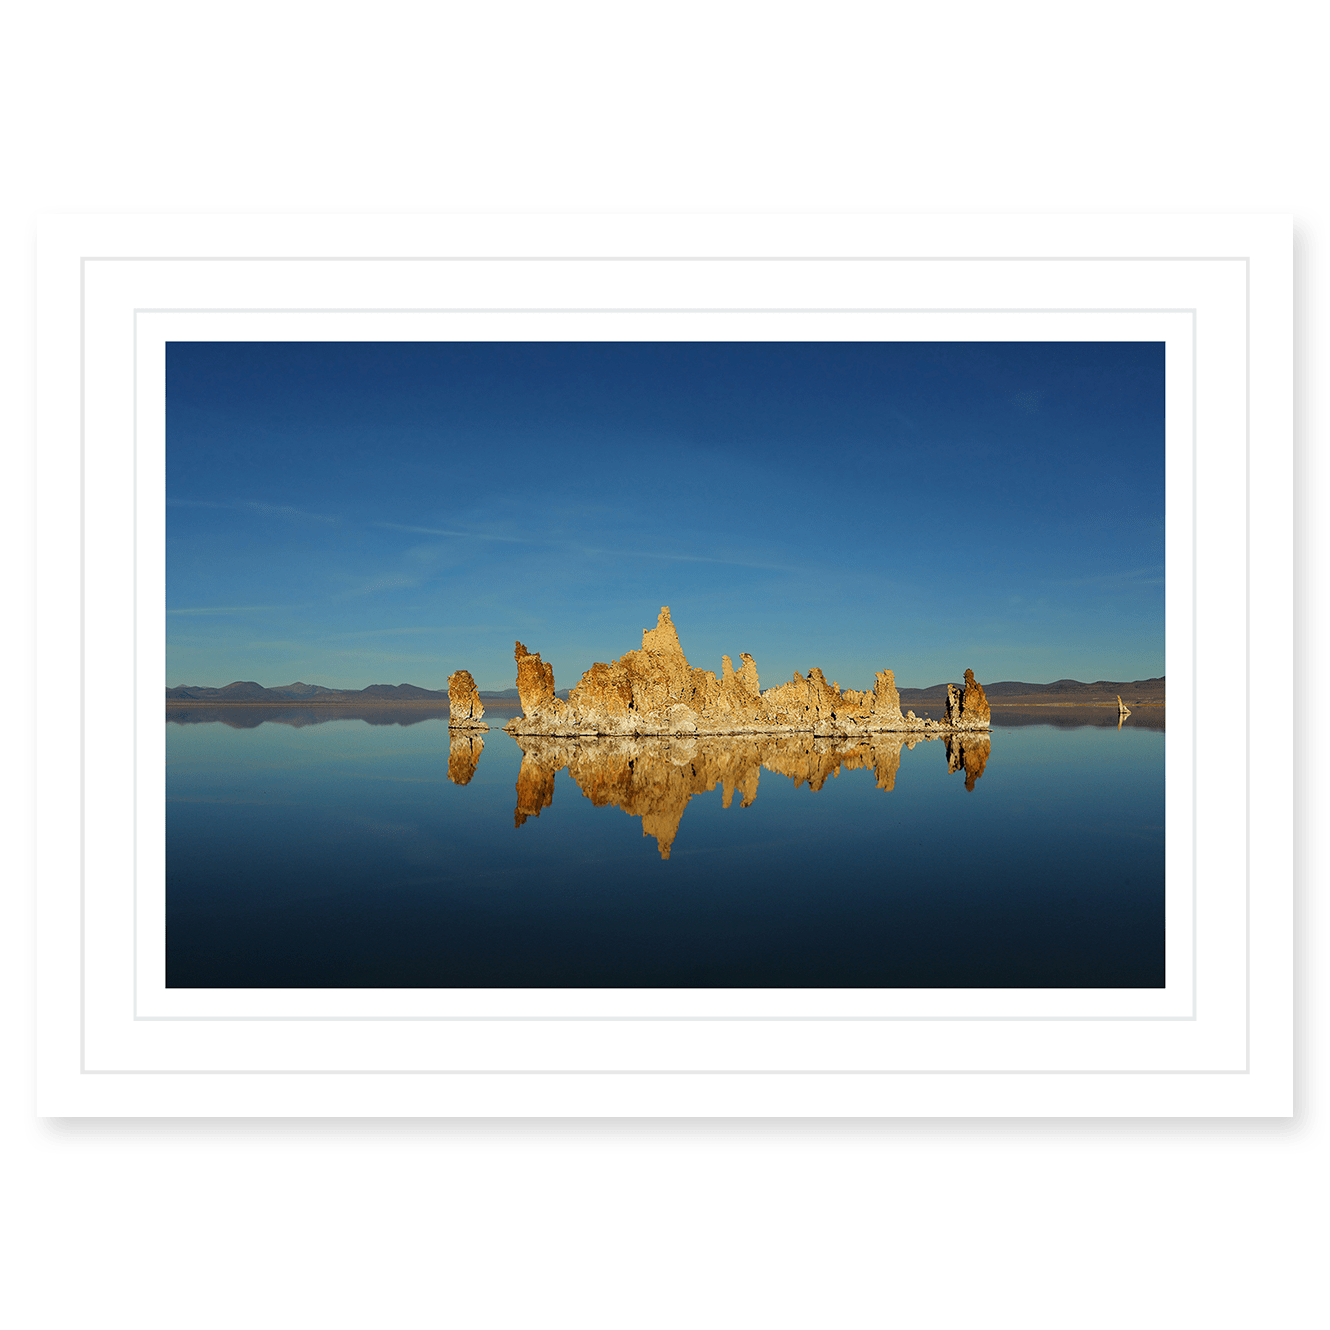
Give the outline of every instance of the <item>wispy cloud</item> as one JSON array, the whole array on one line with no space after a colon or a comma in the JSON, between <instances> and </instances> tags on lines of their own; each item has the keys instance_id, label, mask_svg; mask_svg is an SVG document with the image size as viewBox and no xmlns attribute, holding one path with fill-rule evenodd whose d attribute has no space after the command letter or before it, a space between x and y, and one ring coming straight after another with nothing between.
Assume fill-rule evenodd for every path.
<instances>
[{"instance_id":1,"label":"wispy cloud","mask_svg":"<svg viewBox=\"0 0 1330 1330\"><path fill-rule=\"evenodd\" d=\"M1076 579L1060 579L1049 581L1049 585L1072 587L1096 587L1104 589L1111 589L1122 586L1142 586L1163 585L1165 581L1163 564L1156 564L1135 569L1109 572Z\"/></svg>"},{"instance_id":2,"label":"wispy cloud","mask_svg":"<svg viewBox=\"0 0 1330 1330\"><path fill-rule=\"evenodd\" d=\"M386 636L409 635L428 633L450 632L456 630L444 625L424 625L422 626L386 628L329 634L322 640L333 641L352 639L377 638Z\"/></svg>"},{"instance_id":3,"label":"wispy cloud","mask_svg":"<svg viewBox=\"0 0 1330 1330\"><path fill-rule=\"evenodd\" d=\"M752 559L720 559L711 555L682 555L658 549L603 549L590 545L579 545L566 540L532 538L527 536L498 536L479 531L457 531L444 527L410 527L390 520L374 524L390 531L405 531L417 536L458 536L465 540L497 540L514 545L543 545L548 549L561 549L579 555L594 555L616 559L659 559L674 563L697 564L725 564L733 568L763 568L784 573L798 571L783 564L766 564Z\"/></svg>"},{"instance_id":4,"label":"wispy cloud","mask_svg":"<svg viewBox=\"0 0 1330 1330\"><path fill-rule=\"evenodd\" d=\"M339 519L331 515L313 513L288 505L279 505L257 502L249 502L239 506L247 510L258 514L305 521L312 521L334 525Z\"/></svg>"},{"instance_id":5,"label":"wispy cloud","mask_svg":"<svg viewBox=\"0 0 1330 1330\"><path fill-rule=\"evenodd\" d=\"M325 524L336 524L340 519L336 516L314 513L289 505L274 504L258 501L221 502L168 498L167 507L212 509L244 512L296 521L312 521Z\"/></svg>"},{"instance_id":6,"label":"wispy cloud","mask_svg":"<svg viewBox=\"0 0 1330 1330\"><path fill-rule=\"evenodd\" d=\"M651 551L630 548L612 549L585 546L559 539L521 538L494 534L381 522L374 524L381 528L415 534L472 539L540 546L591 556L716 564L785 572L797 571L787 566L756 561L675 552Z\"/></svg>"},{"instance_id":7,"label":"wispy cloud","mask_svg":"<svg viewBox=\"0 0 1330 1330\"><path fill-rule=\"evenodd\" d=\"M406 662L411 663L426 662L437 667L440 659L438 655L433 653L405 653L373 650L361 648L349 649L329 651L328 656L344 661L355 661L371 664L389 664Z\"/></svg>"},{"instance_id":8,"label":"wispy cloud","mask_svg":"<svg viewBox=\"0 0 1330 1330\"><path fill-rule=\"evenodd\" d=\"M527 539L480 532L474 532L406 525L393 523L381 522L373 524L381 528L409 533L445 537L453 537L521 544L546 543Z\"/></svg>"},{"instance_id":9,"label":"wispy cloud","mask_svg":"<svg viewBox=\"0 0 1330 1330\"><path fill-rule=\"evenodd\" d=\"M404 573L384 573L366 577L350 579L347 586L333 599L344 599L373 594L379 592L420 586L423 579L420 575Z\"/></svg>"},{"instance_id":10,"label":"wispy cloud","mask_svg":"<svg viewBox=\"0 0 1330 1330\"><path fill-rule=\"evenodd\" d=\"M198 607L186 607L169 609L165 612L170 616L223 616L264 612L287 611L300 608L302 606L280 605L260 605L256 606Z\"/></svg>"},{"instance_id":11,"label":"wispy cloud","mask_svg":"<svg viewBox=\"0 0 1330 1330\"><path fill-rule=\"evenodd\" d=\"M689 562L715 564L785 572L799 571L787 566L753 561L657 551L647 551L628 549L607 549L591 547L570 547L585 555L604 556L614 558L638 558L677 562Z\"/></svg>"}]
</instances>

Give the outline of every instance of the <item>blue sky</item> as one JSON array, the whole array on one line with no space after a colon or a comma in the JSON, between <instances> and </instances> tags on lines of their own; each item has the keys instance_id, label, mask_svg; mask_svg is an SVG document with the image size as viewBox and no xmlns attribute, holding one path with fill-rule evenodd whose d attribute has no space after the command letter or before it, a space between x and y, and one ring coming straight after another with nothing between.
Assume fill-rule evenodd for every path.
<instances>
[{"instance_id":1,"label":"blue sky","mask_svg":"<svg viewBox=\"0 0 1330 1330\"><path fill-rule=\"evenodd\" d=\"M888 666L905 687L957 680L968 666L981 681L1148 678L1164 673L1164 345L1155 343L497 343L171 343L167 357L167 684L310 683L357 688L374 682L443 687L453 669L468 668L482 688L512 687L514 638L554 663L557 687L571 687L589 665L633 649L667 603L691 663L719 671L721 654L752 653L764 688L818 664L843 686L863 687Z\"/></svg>"}]
</instances>

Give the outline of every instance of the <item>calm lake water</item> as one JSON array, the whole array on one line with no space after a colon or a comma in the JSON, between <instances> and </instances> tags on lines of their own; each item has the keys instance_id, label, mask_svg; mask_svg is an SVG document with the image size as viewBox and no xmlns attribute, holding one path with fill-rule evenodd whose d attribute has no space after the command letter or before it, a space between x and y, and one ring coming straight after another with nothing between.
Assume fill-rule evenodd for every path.
<instances>
[{"instance_id":1,"label":"calm lake water","mask_svg":"<svg viewBox=\"0 0 1330 1330\"><path fill-rule=\"evenodd\" d=\"M1164 738L1162 713L1132 716L1120 731L1106 713L996 714L989 747L928 742L838 746L799 735L774 743L614 744L516 741L498 728L513 711L488 707L493 728L473 742L430 711L380 711L329 720L327 709L180 710L167 717L167 984L180 987L1152 987L1164 984Z\"/></svg>"}]
</instances>

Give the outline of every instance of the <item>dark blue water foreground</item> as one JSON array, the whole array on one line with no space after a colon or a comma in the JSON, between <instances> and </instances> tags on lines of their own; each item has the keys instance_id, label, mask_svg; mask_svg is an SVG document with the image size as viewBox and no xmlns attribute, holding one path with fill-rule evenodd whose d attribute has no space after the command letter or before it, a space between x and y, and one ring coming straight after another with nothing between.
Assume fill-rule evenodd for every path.
<instances>
[{"instance_id":1,"label":"dark blue water foreground","mask_svg":"<svg viewBox=\"0 0 1330 1330\"><path fill-rule=\"evenodd\" d=\"M493 728L477 745L450 739L445 720L432 713L373 714L367 720L230 708L223 719L195 710L168 721L167 984L180 987L1150 987L1164 984L1164 734L1159 720L1135 716L1121 729L1057 714L1055 724L996 724L986 752L932 741L899 751L889 742L848 752L802 739L770 747L526 745Z\"/></svg>"}]
</instances>

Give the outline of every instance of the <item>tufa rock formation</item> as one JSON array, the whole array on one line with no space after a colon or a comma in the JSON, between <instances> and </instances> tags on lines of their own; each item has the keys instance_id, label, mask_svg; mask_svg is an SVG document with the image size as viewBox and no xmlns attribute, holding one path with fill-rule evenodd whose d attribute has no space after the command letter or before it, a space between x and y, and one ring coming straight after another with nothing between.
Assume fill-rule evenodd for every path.
<instances>
[{"instance_id":1,"label":"tufa rock formation","mask_svg":"<svg viewBox=\"0 0 1330 1330\"><path fill-rule=\"evenodd\" d=\"M945 707L946 723L948 728L961 730L986 729L990 728L990 708L982 686L975 680L972 670L966 669L963 689L951 684L947 685L947 697Z\"/></svg>"},{"instance_id":2,"label":"tufa rock formation","mask_svg":"<svg viewBox=\"0 0 1330 1330\"><path fill-rule=\"evenodd\" d=\"M1121 719L1132 714L1126 706L1119 695L1117 695L1118 712Z\"/></svg>"},{"instance_id":3,"label":"tufa rock formation","mask_svg":"<svg viewBox=\"0 0 1330 1330\"><path fill-rule=\"evenodd\" d=\"M662 607L656 628L644 630L641 649L629 652L611 664L595 663L564 701L555 696L552 666L516 642L517 686L524 715L505 726L510 733L553 736L759 734L789 731L848 737L881 732L917 732L938 735L956 731L987 730L990 725L989 706L982 688L967 669L964 689L950 686L944 722L901 714L899 696L891 670L878 671L872 691L842 690L818 669L762 692L754 659L744 652L738 672L728 656L723 657L721 676L688 664L667 607Z\"/></svg>"},{"instance_id":4,"label":"tufa rock formation","mask_svg":"<svg viewBox=\"0 0 1330 1330\"><path fill-rule=\"evenodd\" d=\"M548 710L560 704L554 693L553 667L541 661L539 653L530 654L519 640L515 645L515 659L517 663L517 689L524 712L538 713Z\"/></svg>"},{"instance_id":5,"label":"tufa rock formation","mask_svg":"<svg viewBox=\"0 0 1330 1330\"><path fill-rule=\"evenodd\" d=\"M450 675L447 689L450 711L449 728L467 728L487 730L489 726L482 721L484 707L471 674L465 670L459 670Z\"/></svg>"}]
</instances>

